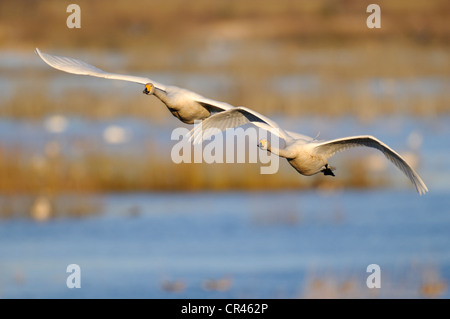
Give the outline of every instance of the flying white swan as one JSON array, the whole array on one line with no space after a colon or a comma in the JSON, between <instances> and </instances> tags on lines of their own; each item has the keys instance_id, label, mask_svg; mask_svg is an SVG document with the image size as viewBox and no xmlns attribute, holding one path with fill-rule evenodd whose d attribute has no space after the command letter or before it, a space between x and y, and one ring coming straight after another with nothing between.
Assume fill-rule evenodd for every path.
<instances>
[{"instance_id":1,"label":"flying white swan","mask_svg":"<svg viewBox=\"0 0 450 319\"><path fill-rule=\"evenodd\" d=\"M145 77L118 74L106 72L83 61L72 58L52 55L42 52L36 47L36 52L42 60L50 66L56 69L73 74L86 75L109 79L120 80L144 84L144 93L148 95L154 95L164 103L172 114L186 124L192 124L197 120L202 120L210 116L212 113L219 112L233 108L230 104L209 99L188 90L174 86L170 86L164 85Z\"/></svg>"},{"instance_id":2,"label":"flying white swan","mask_svg":"<svg viewBox=\"0 0 450 319\"><path fill-rule=\"evenodd\" d=\"M318 141L313 138L303 135L286 131L280 128L275 122L264 116L250 109L243 107L237 107L223 112L217 113L202 121L200 125L195 126L190 133L190 138L194 143L198 143L218 132L210 129L213 128L223 131L227 128L231 128L250 123L267 130L282 140L285 146L277 148L271 146L269 142L265 139L260 140L259 147L267 150L274 154L287 159L291 166L295 168L300 174L308 176L321 173L334 176L334 167L329 166L328 159L338 152L354 147L364 146L374 148L380 151L408 177L420 195L424 194L429 190L420 177L408 163L396 152L388 146L374 137L367 135L347 137L328 141Z\"/></svg>"}]
</instances>

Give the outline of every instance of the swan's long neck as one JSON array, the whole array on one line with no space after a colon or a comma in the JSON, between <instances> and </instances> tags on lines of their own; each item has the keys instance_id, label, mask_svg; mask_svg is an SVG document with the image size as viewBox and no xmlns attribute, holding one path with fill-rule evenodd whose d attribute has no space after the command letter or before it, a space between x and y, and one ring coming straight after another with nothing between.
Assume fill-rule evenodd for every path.
<instances>
[{"instance_id":1,"label":"swan's long neck","mask_svg":"<svg viewBox=\"0 0 450 319\"><path fill-rule=\"evenodd\" d=\"M294 152L293 152L287 148L288 147L282 148L276 147L267 142L267 150L272 153L278 156L283 157L289 159L294 158L295 156Z\"/></svg>"},{"instance_id":2,"label":"swan's long neck","mask_svg":"<svg viewBox=\"0 0 450 319\"><path fill-rule=\"evenodd\" d=\"M155 90L153 94L165 104L169 107L167 93L164 91L157 88L155 88Z\"/></svg>"}]
</instances>

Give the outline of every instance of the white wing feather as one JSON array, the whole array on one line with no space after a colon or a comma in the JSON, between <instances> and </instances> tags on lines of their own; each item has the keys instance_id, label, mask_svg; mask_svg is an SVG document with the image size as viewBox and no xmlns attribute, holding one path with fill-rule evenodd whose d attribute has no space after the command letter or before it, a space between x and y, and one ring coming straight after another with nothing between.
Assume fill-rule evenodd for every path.
<instances>
[{"instance_id":1,"label":"white wing feather","mask_svg":"<svg viewBox=\"0 0 450 319\"><path fill-rule=\"evenodd\" d=\"M202 121L200 125L196 125L189 133L189 138L194 144L199 143L217 133L218 129L223 132L228 128L235 128L249 123L268 131L282 139L288 144L293 139L288 132L280 128L277 123L266 117L248 108L240 106L241 107L235 107L225 111L211 115L210 117Z\"/></svg>"}]
</instances>

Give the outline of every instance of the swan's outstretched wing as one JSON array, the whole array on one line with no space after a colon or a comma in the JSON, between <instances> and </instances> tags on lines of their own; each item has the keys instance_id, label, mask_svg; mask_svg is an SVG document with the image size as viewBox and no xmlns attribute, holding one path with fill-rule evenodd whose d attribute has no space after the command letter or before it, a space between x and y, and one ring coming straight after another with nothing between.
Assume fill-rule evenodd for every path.
<instances>
[{"instance_id":1,"label":"swan's outstretched wing","mask_svg":"<svg viewBox=\"0 0 450 319\"><path fill-rule=\"evenodd\" d=\"M374 148L380 151L408 177L415 187L420 196L428 191L427 187L419 176L414 170L398 153L382 142L371 136L355 136L353 137L347 137L320 143L314 148L315 152L328 158L332 156L337 152L345 150L354 147L362 146Z\"/></svg>"},{"instance_id":2,"label":"swan's outstretched wing","mask_svg":"<svg viewBox=\"0 0 450 319\"><path fill-rule=\"evenodd\" d=\"M249 123L268 131L281 138L286 142L288 142L293 139L289 134L289 133L280 128L274 121L248 108L240 106L241 107L235 107L225 111L211 115L210 117L204 120L199 124L195 125L189 134L189 138L194 144L199 143L215 134L219 131L223 132L228 128L235 128Z\"/></svg>"},{"instance_id":3,"label":"swan's outstretched wing","mask_svg":"<svg viewBox=\"0 0 450 319\"><path fill-rule=\"evenodd\" d=\"M143 84L152 83L158 88L165 91L165 86L152 80L148 78L129 75L125 75L106 72L94 66L80 60L68 57L58 56L52 55L45 53L41 52L37 47L36 52L42 60L50 66L56 69L69 73L82 75L86 75L103 78L110 79L120 80L138 83Z\"/></svg>"}]
</instances>

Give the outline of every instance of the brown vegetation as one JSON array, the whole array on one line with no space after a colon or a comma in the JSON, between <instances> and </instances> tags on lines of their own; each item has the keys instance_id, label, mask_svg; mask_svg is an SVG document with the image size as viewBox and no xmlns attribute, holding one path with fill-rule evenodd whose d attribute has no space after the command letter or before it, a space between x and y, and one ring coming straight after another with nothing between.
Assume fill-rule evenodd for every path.
<instances>
[{"instance_id":1,"label":"brown vegetation","mask_svg":"<svg viewBox=\"0 0 450 319\"><path fill-rule=\"evenodd\" d=\"M371 178L371 171L359 161L348 161L339 167L338 178L321 176L309 177L302 176L293 170L283 158L280 162L280 171L272 175L260 175L261 163L234 163L230 164L184 163L176 164L171 161L169 151L157 157L150 151L146 155L124 154L111 154L97 146L95 150L86 151L81 157L73 158L63 154L30 155L26 151L18 149L12 150L4 149L0 154L0 192L8 194L21 193L39 194L44 191L49 194L94 192L167 191L232 190L304 189L312 187L331 190L346 187L366 188L383 186L389 183L387 179Z\"/></svg>"}]
</instances>

